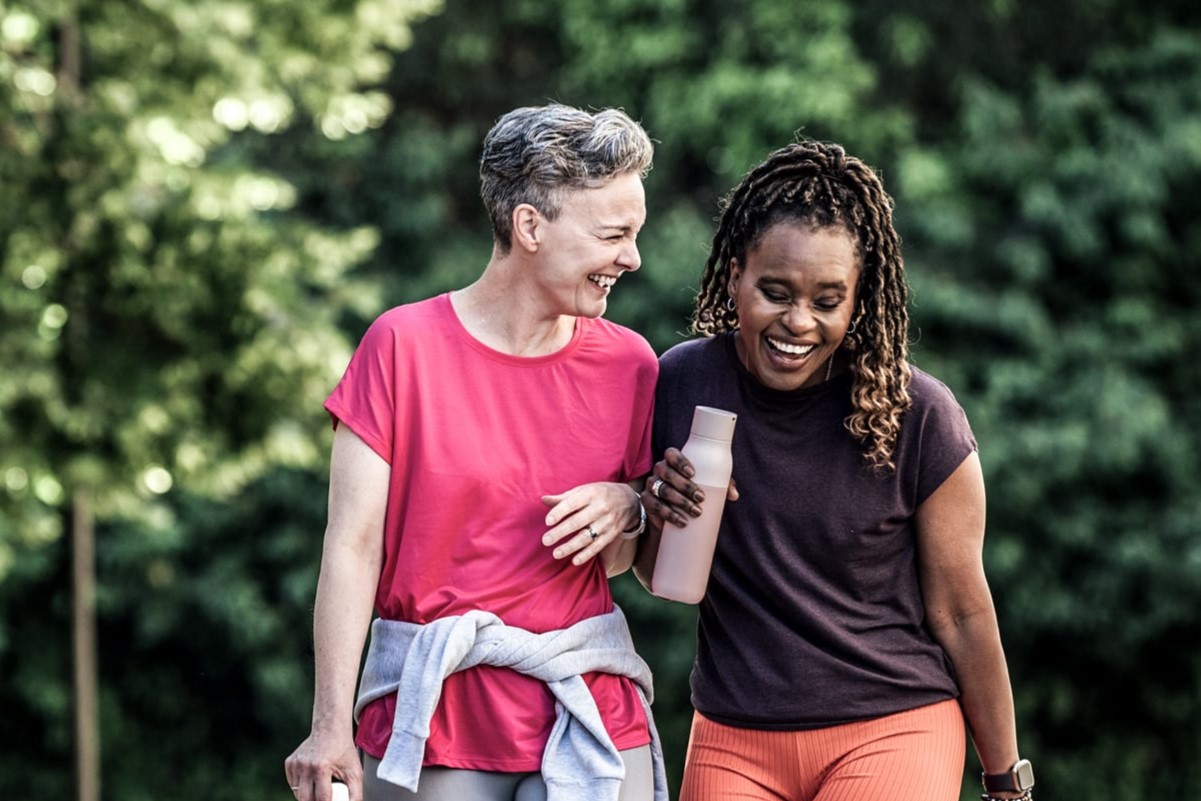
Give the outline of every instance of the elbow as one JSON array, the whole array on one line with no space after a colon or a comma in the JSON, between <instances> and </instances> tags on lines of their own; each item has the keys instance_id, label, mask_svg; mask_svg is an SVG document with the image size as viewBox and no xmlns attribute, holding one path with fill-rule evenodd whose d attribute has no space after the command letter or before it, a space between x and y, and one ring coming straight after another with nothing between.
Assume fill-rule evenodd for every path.
<instances>
[{"instance_id":1,"label":"elbow","mask_svg":"<svg viewBox=\"0 0 1201 801\"><path fill-rule=\"evenodd\" d=\"M949 609L927 615L927 627L934 639L950 654L957 653L963 648L994 638L997 634L997 624L995 614L990 605L961 609Z\"/></svg>"}]
</instances>

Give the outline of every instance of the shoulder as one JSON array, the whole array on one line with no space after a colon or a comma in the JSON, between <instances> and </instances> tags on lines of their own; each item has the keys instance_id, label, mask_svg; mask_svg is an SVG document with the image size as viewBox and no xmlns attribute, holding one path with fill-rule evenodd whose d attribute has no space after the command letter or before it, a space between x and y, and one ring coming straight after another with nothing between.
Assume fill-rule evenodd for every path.
<instances>
[{"instance_id":1,"label":"shoulder","mask_svg":"<svg viewBox=\"0 0 1201 801\"><path fill-rule=\"evenodd\" d=\"M921 369L910 364L911 377L909 391L912 403L911 409L921 414L954 411L963 414L962 409L952 390L943 382Z\"/></svg>"},{"instance_id":2,"label":"shoulder","mask_svg":"<svg viewBox=\"0 0 1201 801\"><path fill-rule=\"evenodd\" d=\"M368 329L393 330L401 329L411 324L444 318L451 307L445 294L393 307L377 316Z\"/></svg>"},{"instance_id":3,"label":"shoulder","mask_svg":"<svg viewBox=\"0 0 1201 801\"><path fill-rule=\"evenodd\" d=\"M717 336L692 339L676 344L664 352L660 358L660 365L664 370L685 367L694 367L699 364L715 359L720 355L724 346L722 334Z\"/></svg>"},{"instance_id":4,"label":"shoulder","mask_svg":"<svg viewBox=\"0 0 1201 801\"><path fill-rule=\"evenodd\" d=\"M426 331L445 320L445 315L451 308L444 295L435 297L394 307L382 313L373 320L363 335L361 346L378 348L383 346L394 347L396 343L402 342Z\"/></svg>"},{"instance_id":5,"label":"shoulder","mask_svg":"<svg viewBox=\"0 0 1201 801\"><path fill-rule=\"evenodd\" d=\"M654 351L649 343L642 335L623 325L602 318L586 319L588 336L610 352L628 359L632 359L640 363L658 363Z\"/></svg>"}]
</instances>

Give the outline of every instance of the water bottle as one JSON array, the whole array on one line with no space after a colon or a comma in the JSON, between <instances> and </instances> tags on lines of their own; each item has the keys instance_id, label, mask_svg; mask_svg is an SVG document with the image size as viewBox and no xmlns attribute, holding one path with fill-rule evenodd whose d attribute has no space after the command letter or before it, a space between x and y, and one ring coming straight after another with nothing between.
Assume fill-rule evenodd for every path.
<instances>
[{"instance_id":1,"label":"water bottle","mask_svg":"<svg viewBox=\"0 0 1201 801\"><path fill-rule=\"evenodd\" d=\"M681 451L696 471L691 481L705 493L700 517L688 519L683 528L665 520L651 584L655 596L690 604L698 603L705 594L732 469L731 443L737 415L724 410L698 405L694 412L690 436Z\"/></svg>"}]
</instances>

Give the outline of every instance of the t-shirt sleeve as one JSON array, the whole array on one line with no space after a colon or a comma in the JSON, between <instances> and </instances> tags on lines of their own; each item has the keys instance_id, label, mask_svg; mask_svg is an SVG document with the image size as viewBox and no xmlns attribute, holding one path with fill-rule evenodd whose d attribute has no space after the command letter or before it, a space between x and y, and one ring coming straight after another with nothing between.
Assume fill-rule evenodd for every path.
<instances>
[{"instance_id":1,"label":"t-shirt sleeve","mask_svg":"<svg viewBox=\"0 0 1201 801\"><path fill-rule=\"evenodd\" d=\"M396 364L396 331L385 315L374 322L364 335L341 379L325 402L324 407L331 415L333 426L344 423L390 465L393 459Z\"/></svg>"},{"instance_id":2,"label":"t-shirt sleeve","mask_svg":"<svg viewBox=\"0 0 1201 801\"><path fill-rule=\"evenodd\" d=\"M657 359L648 344L646 348L646 355L636 375L635 400L634 414L631 426L631 439L626 458L626 482L648 474L653 466L651 446L652 431L654 422L654 398L659 368Z\"/></svg>"},{"instance_id":3,"label":"t-shirt sleeve","mask_svg":"<svg viewBox=\"0 0 1201 801\"><path fill-rule=\"evenodd\" d=\"M927 374L912 383L911 389L920 435L918 451L916 485L916 501L920 506L978 447L965 412L948 387ZM903 420L902 429L907 425Z\"/></svg>"}]
</instances>

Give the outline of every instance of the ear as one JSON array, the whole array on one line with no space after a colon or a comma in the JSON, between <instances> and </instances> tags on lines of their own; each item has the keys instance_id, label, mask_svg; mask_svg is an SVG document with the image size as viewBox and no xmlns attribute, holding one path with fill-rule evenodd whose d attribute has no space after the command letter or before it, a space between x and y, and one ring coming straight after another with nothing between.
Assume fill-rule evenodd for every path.
<instances>
[{"instance_id":1,"label":"ear","mask_svg":"<svg viewBox=\"0 0 1201 801\"><path fill-rule=\"evenodd\" d=\"M534 206L524 203L514 207L511 220L513 247L531 254L537 252L542 230L541 225L544 220Z\"/></svg>"},{"instance_id":2,"label":"ear","mask_svg":"<svg viewBox=\"0 0 1201 801\"><path fill-rule=\"evenodd\" d=\"M727 284L727 292L730 298L736 300L737 296L737 288L740 282L744 270L736 258L730 258L730 272Z\"/></svg>"}]
</instances>

